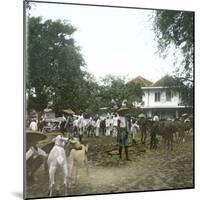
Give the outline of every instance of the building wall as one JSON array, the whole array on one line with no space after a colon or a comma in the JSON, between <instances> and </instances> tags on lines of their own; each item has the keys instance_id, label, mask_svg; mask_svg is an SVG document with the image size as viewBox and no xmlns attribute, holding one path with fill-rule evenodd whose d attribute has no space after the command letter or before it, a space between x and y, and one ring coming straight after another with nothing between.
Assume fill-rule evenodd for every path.
<instances>
[{"instance_id":1,"label":"building wall","mask_svg":"<svg viewBox=\"0 0 200 200\"><path fill-rule=\"evenodd\" d=\"M146 107L173 107L177 106L181 103L178 92L171 91L172 93L171 101L167 101L166 98L166 96L167 88L155 88L153 89L143 89L144 93L143 98L144 106L143 104L144 109ZM158 102L155 101L155 94L156 92L160 92L160 101Z\"/></svg>"}]
</instances>

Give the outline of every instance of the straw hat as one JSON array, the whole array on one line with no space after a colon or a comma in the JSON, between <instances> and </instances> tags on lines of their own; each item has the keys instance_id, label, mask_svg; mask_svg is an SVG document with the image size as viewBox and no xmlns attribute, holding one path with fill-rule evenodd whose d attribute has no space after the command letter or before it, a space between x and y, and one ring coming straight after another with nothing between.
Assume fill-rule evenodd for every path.
<instances>
[{"instance_id":1,"label":"straw hat","mask_svg":"<svg viewBox=\"0 0 200 200\"><path fill-rule=\"evenodd\" d=\"M26 133L26 143L27 147L29 147L35 144L37 144L38 141L44 140L48 137L47 136L39 132L27 130Z\"/></svg>"},{"instance_id":2,"label":"straw hat","mask_svg":"<svg viewBox=\"0 0 200 200\"><path fill-rule=\"evenodd\" d=\"M125 106L122 106L121 108L117 110L118 113L125 112L129 110L129 108Z\"/></svg>"}]
</instances>

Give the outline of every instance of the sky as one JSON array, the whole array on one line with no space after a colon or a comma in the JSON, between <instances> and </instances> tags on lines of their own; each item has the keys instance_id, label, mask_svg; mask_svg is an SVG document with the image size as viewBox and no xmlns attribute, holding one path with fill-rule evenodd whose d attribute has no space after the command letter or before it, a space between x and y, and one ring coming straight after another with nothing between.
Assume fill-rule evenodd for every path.
<instances>
[{"instance_id":1,"label":"sky","mask_svg":"<svg viewBox=\"0 0 200 200\"><path fill-rule=\"evenodd\" d=\"M173 50L169 51L169 55L164 59L157 54L157 43L155 40L155 34L152 29L152 22L150 18L153 10L116 8L100 7L87 6L69 5L34 3L34 4L29 12L31 16L42 16L44 20L48 19L57 20L55 19L68 20L77 30L73 35L77 45L80 46L83 57L87 65L87 70L91 73L98 79L109 74L117 76L126 76L129 81L139 75L151 81L155 82L167 74L171 74L175 70L173 54Z\"/></svg>"}]
</instances>

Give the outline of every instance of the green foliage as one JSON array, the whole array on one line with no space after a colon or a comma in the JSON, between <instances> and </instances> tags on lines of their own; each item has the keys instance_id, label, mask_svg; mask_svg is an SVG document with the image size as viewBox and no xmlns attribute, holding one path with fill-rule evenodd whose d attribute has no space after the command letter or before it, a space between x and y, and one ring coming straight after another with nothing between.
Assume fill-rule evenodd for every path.
<instances>
[{"instance_id":1,"label":"green foliage","mask_svg":"<svg viewBox=\"0 0 200 200\"><path fill-rule=\"evenodd\" d=\"M133 82L128 82L126 85L125 90L125 94L128 98L127 97L128 102L132 104L132 102L140 102L140 103L142 102L142 98L143 92L140 85Z\"/></svg>"},{"instance_id":2,"label":"green foliage","mask_svg":"<svg viewBox=\"0 0 200 200\"><path fill-rule=\"evenodd\" d=\"M112 99L114 99L120 102L122 102L125 97L124 92L125 82L125 78L123 77L117 77L110 75L109 75L102 79L102 80L104 87L102 89L102 95L104 99L108 102L111 102Z\"/></svg>"},{"instance_id":3,"label":"green foliage","mask_svg":"<svg viewBox=\"0 0 200 200\"><path fill-rule=\"evenodd\" d=\"M54 104L55 110L59 110L68 107L75 109L75 101L77 93L77 86L80 80L83 80L84 74L81 70L81 66L84 66L84 62L79 48L75 44L72 34L75 32L75 28L70 24L65 21L64 22L59 20L55 21L48 20L43 22L41 17L32 17L28 19L28 66L27 70L28 74L27 82L26 86L27 90L32 90L34 87L35 94L28 93L29 95L28 109L30 109L30 106L38 111L42 111L46 107L49 100L53 100Z\"/></svg>"},{"instance_id":4,"label":"green foliage","mask_svg":"<svg viewBox=\"0 0 200 200\"><path fill-rule=\"evenodd\" d=\"M173 89L176 91L180 94L181 100L182 105L189 106L193 106L194 96L194 87L189 83L184 83L179 79L181 78L173 77L176 79L177 85L176 85L177 87Z\"/></svg>"},{"instance_id":5,"label":"green foliage","mask_svg":"<svg viewBox=\"0 0 200 200\"><path fill-rule=\"evenodd\" d=\"M103 84L100 95L103 103L104 102L105 102L104 106L112 106L111 103L112 99L116 102L118 107L121 107L121 104L124 99L126 99L128 104L129 108L133 107L132 104L135 101L141 102L143 93L140 86L139 85L134 83L135 82L130 82L126 83L125 77L117 77L109 75L102 80Z\"/></svg>"},{"instance_id":6,"label":"green foliage","mask_svg":"<svg viewBox=\"0 0 200 200\"><path fill-rule=\"evenodd\" d=\"M93 76L88 73L86 73L83 80L79 82L78 86L77 84L78 92L75 105L76 105L77 108L80 108L79 111L80 112L86 111L88 113L92 113L98 111L101 105L100 106L100 101L99 97L100 93L100 86L99 86Z\"/></svg>"},{"instance_id":7,"label":"green foliage","mask_svg":"<svg viewBox=\"0 0 200 200\"><path fill-rule=\"evenodd\" d=\"M183 57L181 64L177 69L176 72L176 76L181 78L184 81L189 81L192 85L193 81L193 74L194 52L194 14L193 12L179 11L169 11L157 10L156 12L155 10L154 25L154 31L156 35L158 44L158 48L161 55L166 56L170 47L171 48L173 45L176 49L180 49L182 53ZM174 52L175 57L176 56L176 52Z\"/></svg>"},{"instance_id":8,"label":"green foliage","mask_svg":"<svg viewBox=\"0 0 200 200\"><path fill-rule=\"evenodd\" d=\"M175 77L178 81L182 83L179 88L180 93L184 104L189 105L193 105L193 94L194 86L193 88L194 62L194 12L178 11L170 11L156 10L155 13L153 27L154 25L154 32L155 32L158 44L158 48L160 55L164 56L164 57L168 54L168 50L173 47L175 47L175 51L174 53L175 59L175 63L178 58L177 49L182 53L182 60L179 65L175 70Z\"/></svg>"}]
</instances>

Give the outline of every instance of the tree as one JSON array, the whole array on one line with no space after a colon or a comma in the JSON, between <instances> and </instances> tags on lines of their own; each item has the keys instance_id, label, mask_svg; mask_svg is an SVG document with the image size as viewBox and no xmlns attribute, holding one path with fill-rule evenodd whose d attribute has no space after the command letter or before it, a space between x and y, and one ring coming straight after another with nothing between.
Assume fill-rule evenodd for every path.
<instances>
[{"instance_id":1,"label":"tree","mask_svg":"<svg viewBox=\"0 0 200 200\"><path fill-rule=\"evenodd\" d=\"M125 77L117 77L109 75L102 80L103 84L100 95L101 97L101 102L104 102L104 106L108 106L111 107L112 101L113 100L115 101L118 107L121 107L122 101L126 99L129 107L131 108L132 107L132 103L136 101L139 102L141 102L143 93L141 87L133 82L126 82L126 81Z\"/></svg>"},{"instance_id":2,"label":"tree","mask_svg":"<svg viewBox=\"0 0 200 200\"><path fill-rule=\"evenodd\" d=\"M177 49L175 50L180 49L181 52L183 56L181 64L178 68L177 71L177 75L184 81L188 81L192 83L193 83L193 73L194 51L194 14L193 12L179 11L169 11L157 10L156 12L155 10L154 24L153 22L154 27L153 27L157 38L159 53L165 56L166 56L170 47L174 46Z\"/></svg>"},{"instance_id":3,"label":"tree","mask_svg":"<svg viewBox=\"0 0 200 200\"><path fill-rule=\"evenodd\" d=\"M77 85L78 91L76 105L77 108L79 108L78 113L84 112L91 113L97 112L101 106L102 105L100 93L101 88L98 84L94 77L90 74L86 72L85 73L84 79L79 82L79 85Z\"/></svg>"},{"instance_id":4,"label":"tree","mask_svg":"<svg viewBox=\"0 0 200 200\"><path fill-rule=\"evenodd\" d=\"M42 111L47 105L48 101L53 100L54 109L58 111L64 108L68 108L77 109L76 104L76 97L78 94L77 86L84 78L84 73L81 69L85 64L81 54L80 53L80 48L75 45L75 42L72 36L75 31L74 27L66 21L59 20L55 21L49 20L43 21L41 17L29 17L28 22L28 53L27 80L26 85L28 97L28 109L33 108L38 111Z\"/></svg>"},{"instance_id":5,"label":"tree","mask_svg":"<svg viewBox=\"0 0 200 200\"><path fill-rule=\"evenodd\" d=\"M193 104L193 79L194 55L194 12L179 11L157 10L155 12L153 26L154 32L155 32L158 44L158 48L160 55L165 57L168 53L168 49L174 49L171 47L175 47L175 51L174 53L175 59L175 63L178 58L177 51L179 49L182 55L182 59L179 66L175 69L175 73L174 78L183 83L179 89L184 103L191 105Z\"/></svg>"},{"instance_id":6,"label":"tree","mask_svg":"<svg viewBox=\"0 0 200 200\"><path fill-rule=\"evenodd\" d=\"M143 90L142 90L140 85L131 81L131 82L126 83L125 90L125 95L128 96L127 101L128 99L128 103L132 105L134 102L141 103L142 103Z\"/></svg>"}]
</instances>

